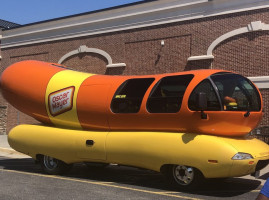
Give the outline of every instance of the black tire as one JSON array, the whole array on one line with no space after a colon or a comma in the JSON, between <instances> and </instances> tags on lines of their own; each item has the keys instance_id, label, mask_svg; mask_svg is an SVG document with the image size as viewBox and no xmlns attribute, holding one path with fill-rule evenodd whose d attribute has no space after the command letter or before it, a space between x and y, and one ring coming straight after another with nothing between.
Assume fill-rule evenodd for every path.
<instances>
[{"instance_id":1,"label":"black tire","mask_svg":"<svg viewBox=\"0 0 269 200\"><path fill-rule=\"evenodd\" d=\"M40 161L41 167L45 173L52 175L59 175L63 174L67 172L72 168L72 164L67 164L62 161L49 156L42 156Z\"/></svg>"},{"instance_id":2,"label":"black tire","mask_svg":"<svg viewBox=\"0 0 269 200\"><path fill-rule=\"evenodd\" d=\"M205 180L203 174L197 169L192 167L181 165L170 165L166 168L165 173L165 174L169 183L174 188L176 188L182 190L194 190Z\"/></svg>"}]
</instances>

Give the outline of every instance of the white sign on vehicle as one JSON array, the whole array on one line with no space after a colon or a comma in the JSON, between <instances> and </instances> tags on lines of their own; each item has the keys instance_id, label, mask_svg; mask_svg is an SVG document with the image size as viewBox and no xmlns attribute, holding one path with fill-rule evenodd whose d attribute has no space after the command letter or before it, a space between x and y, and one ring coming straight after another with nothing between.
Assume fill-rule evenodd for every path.
<instances>
[{"instance_id":1,"label":"white sign on vehicle","mask_svg":"<svg viewBox=\"0 0 269 200\"><path fill-rule=\"evenodd\" d=\"M75 87L73 86L66 88L50 93L49 97L49 107L50 113L52 116L56 116L63 113L68 111L72 109L73 105L73 98Z\"/></svg>"}]
</instances>

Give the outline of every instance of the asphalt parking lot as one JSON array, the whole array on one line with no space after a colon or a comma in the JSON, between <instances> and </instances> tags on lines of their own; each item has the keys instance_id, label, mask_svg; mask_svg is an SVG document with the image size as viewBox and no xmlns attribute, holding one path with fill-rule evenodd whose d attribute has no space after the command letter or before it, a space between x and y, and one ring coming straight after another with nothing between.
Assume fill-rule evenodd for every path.
<instances>
[{"instance_id":1,"label":"asphalt parking lot","mask_svg":"<svg viewBox=\"0 0 269 200\"><path fill-rule=\"evenodd\" d=\"M35 164L31 158L13 158L0 156L0 182L1 186L0 195L0 200L19 199L85 199L166 199L198 199L255 199L269 173L265 174L258 179L234 178L223 180L208 181L202 187L195 191L189 192L177 191L168 186L164 178L161 174L155 172L122 166L112 165L103 169L92 170L81 164L76 164L69 173L63 176L53 176L44 174L39 166Z\"/></svg>"}]
</instances>

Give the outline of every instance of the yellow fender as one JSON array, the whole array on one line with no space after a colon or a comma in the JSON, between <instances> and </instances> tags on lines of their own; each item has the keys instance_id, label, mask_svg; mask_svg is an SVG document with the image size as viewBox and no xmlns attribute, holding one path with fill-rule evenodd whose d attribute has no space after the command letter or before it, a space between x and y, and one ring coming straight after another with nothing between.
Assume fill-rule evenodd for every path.
<instances>
[{"instance_id":1,"label":"yellow fender","mask_svg":"<svg viewBox=\"0 0 269 200\"><path fill-rule=\"evenodd\" d=\"M114 163L144 168L156 171L160 171L162 166L172 164L190 166L199 169L206 178L233 177L246 175L255 172L258 161L269 160L269 149L268 145L261 141L256 139L240 139L206 135L165 132L127 132L87 131L64 129L44 126L30 125L21 125L12 129L8 136L8 140L11 147L36 159L36 155L47 155L63 161L67 163L86 162L93 162ZM239 152L247 153L252 155L253 159L241 160L233 160L232 158Z\"/></svg>"}]
</instances>

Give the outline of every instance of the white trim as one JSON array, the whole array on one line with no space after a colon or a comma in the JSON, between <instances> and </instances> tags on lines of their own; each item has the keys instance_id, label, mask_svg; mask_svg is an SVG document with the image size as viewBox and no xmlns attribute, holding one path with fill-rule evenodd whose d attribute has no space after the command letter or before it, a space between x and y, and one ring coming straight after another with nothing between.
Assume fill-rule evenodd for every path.
<instances>
[{"instance_id":1,"label":"white trim","mask_svg":"<svg viewBox=\"0 0 269 200\"><path fill-rule=\"evenodd\" d=\"M85 45L80 46L77 50L74 50L66 54L62 57L59 59L58 63L60 64L64 63L62 62L67 59L67 58L77 54L84 53L94 53L99 54L106 58L106 59L108 63L108 64L112 64L112 59L110 55L106 52L100 49L94 48L89 48Z\"/></svg>"},{"instance_id":2,"label":"white trim","mask_svg":"<svg viewBox=\"0 0 269 200\"><path fill-rule=\"evenodd\" d=\"M126 64L124 63L119 63L115 64L109 64L105 67L110 68L122 67L126 67Z\"/></svg>"},{"instance_id":3,"label":"white trim","mask_svg":"<svg viewBox=\"0 0 269 200\"><path fill-rule=\"evenodd\" d=\"M117 63L113 64L111 56L106 52L100 49L94 48L89 48L85 45L81 45L78 49L71 51L66 54L59 59L58 63L61 64L68 58L74 55L82 53L95 53L101 55L106 59L108 64L106 66L107 68L124 67L127 65L124 63Z\"/></svg>"},{"instance_id":4,"label":"white trim","mask_svg":"<svg viewBox=\"0 0 269 200\"><path fill-rule=\"evenodd\" d=\"M269 76L260 76L258 77L248 77L248 79L249 79L260 89L269 89Z\"/></svg>"},{"instance_id":5,"label":"white trim","mask_svg":"<svg viewBox=\"0 0 269 200\"><path fill-rule=\"evenodd\" d=\"M252 22L245 27L240 28L229 32L221 36L214 41L212 42L207 51L207 55L197 56L192 56L188 58L188 61L197 60L209 59L213 59L214 58L213 54L213 50L221 43L229 38L234 37L234 36L250 32L259 31L265 31L269 30L269 24L265 24L260 21L255 21L253 22Z\"/></svg>"},{"instance_id":6,"label":"white trim","mask_svg":"<svg viewBox=\"0 0 269 200\"><path fill-rule=\"evenodd\" d=\"M87 36L132 29L183 21L227 14L269 7L269 0L220 0L216 1L198 0L193 0L190 4L190 0L167 0L165 1L153 1L121 8L82 15L35 24L19 27L21 28L12 29L3 31L2 45L1 48L5 48L58 40Z\"/></svg>"},{"instance_id":7,"label":"white trim","mask_svg":"<svg viewBox=\"0 0 269 200\"><path fill-rule=\"evenodd\" d=\"M205 60L208 59L214 59L214 56L212 55L203 55L201 56L192 56L188 58L188 61Z\"/></svg>"},{"instance_id":8,"label":"white trim","mask_svg":"<svg viewBox=\"0 0 269 200\"><path fill-rule=\"evenodd\" d=\"M212 55L212 53L216 46L218 45L222 42L227 39L235 36L238 35L250 32L259 31L269 30L269 25L267 24L261 23L261 21L260 21L251 22L251 23L245 27L234 30L223 35L216 39L209 47L207 51L207 55Z\"/></svg>"}]
</instances>

